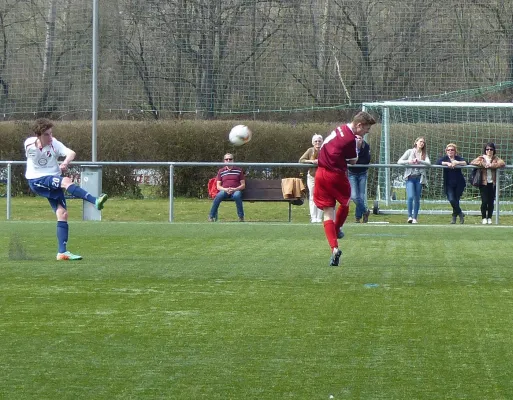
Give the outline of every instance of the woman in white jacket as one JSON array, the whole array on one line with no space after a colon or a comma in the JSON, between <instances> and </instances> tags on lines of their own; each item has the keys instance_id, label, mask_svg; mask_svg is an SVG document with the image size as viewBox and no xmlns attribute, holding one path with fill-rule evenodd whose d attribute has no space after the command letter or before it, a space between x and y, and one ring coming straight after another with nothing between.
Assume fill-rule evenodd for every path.
<instances>
[{"instance_id":1,"label":"woman in white jacket","mask_svg":"<svg viewBox=\"0 0 513 400\"><path fill-rule=\"evenodd\" d=\"M398 161L398 164L404 165L408 165L411 167L405 168L404 177L406 181L406 187L408 214L408 218L407 222L416 224L420 207L420 200L422 192L422 185L427 183L426 168L418 168L417 165L431 165L430 159L427 153L425 138L423 137L418 137L414 143L414 147L406 151Z\"/></svg>"},{"instance_id":2,"label":"woman in white jacket","mask_svg":"<svg viewBox=\"0 0 513 400\"><path fill-rule=\"evenodd\" d=\"M299 163L308 163L314 165L308 169L307 180L307 185L309 192L309 204L311 220L312 223L321 223L323 216L323 211L316 207L313 200L314 183L315 177L315 173L317 168L318 158L319 151L323 142L323 137L318 134L314 134L312 138L312 143L313 147L311 147L303 154L299 160Z\"/></svg>"}]
</instances>

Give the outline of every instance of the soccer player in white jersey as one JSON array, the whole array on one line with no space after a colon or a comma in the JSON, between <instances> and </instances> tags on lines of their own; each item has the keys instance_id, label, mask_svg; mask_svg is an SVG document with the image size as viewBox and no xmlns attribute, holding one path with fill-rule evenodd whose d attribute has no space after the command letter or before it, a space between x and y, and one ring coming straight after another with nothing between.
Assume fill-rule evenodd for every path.
<instances>
[{"instance_id":1,"label":"soccer player in white jersey","mask_svg":"<svg viewBox=\"0 0 513 400\"><path fill-rule=\"evenodd\" d=\"M87 201L95 205L96 209L101 210L108 197L105 193L96 198L79 186L75 185L69 177L64 177L60 174L66 171L70 163L74 160L76 153L52 136L53 123L44 117L35 121L33 128L34 136L25 140L24 147L27 160L25 176L31 189L35 194L47 198L57 217L57 233L58 247L57 260L81 260L82 257L67 251L68 233L68 215L64 190L74 196ZM64 157L63 162L59 165L59 157Z\"/></svg>"}]
</instances>

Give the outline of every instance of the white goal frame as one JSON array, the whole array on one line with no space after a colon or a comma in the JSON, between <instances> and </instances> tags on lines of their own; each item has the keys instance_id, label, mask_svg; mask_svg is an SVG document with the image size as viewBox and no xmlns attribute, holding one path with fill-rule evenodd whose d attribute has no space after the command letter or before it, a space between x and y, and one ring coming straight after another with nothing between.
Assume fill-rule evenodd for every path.
<instances>
[{"instance_id":1,"label":"white goal frame","mask_svg":"<svg viewBox=\"0 0 513 400\"><path fill-rule=\"evenodd\" d=\"M379 162L381 166L388 166L388 168L379 169L384 176L378 179L378 184L374 206L375 213L380 202L389 207L392 201L391 196L393 190L391 179L391 171L390 167L397 167L396 160L391 160L391 148L390 135L391 129L390 108L421 108L474 109L478 108L485 109L510 109L513 116L513 103L464 102L428 101L382 101L378 102L366 102L362 103L362 111L380 110L381 118L381 131L380 150L381 156ZM499 198L499 184L498 182L496 200L498 206ZM434 165L437 160L431 160ZM391 210L391 213L397 213Z\"/></svg>"}]
</instances>

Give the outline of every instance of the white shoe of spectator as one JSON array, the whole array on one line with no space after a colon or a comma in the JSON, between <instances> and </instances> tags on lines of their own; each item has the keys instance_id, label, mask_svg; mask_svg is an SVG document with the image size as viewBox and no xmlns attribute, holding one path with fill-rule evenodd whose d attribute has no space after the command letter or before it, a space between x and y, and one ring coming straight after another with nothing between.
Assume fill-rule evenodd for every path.
<instances>
[{"instance_id":1,"label":"white shoe of spectator","mask_svg":"<svg viewBox=\"0 0 513 400\"><path fill-rule=\"evenodd\" d=\"M492 222L491 218L488 218L487 220L487 224L492 224Z\"/></svg>"}]
</instances>

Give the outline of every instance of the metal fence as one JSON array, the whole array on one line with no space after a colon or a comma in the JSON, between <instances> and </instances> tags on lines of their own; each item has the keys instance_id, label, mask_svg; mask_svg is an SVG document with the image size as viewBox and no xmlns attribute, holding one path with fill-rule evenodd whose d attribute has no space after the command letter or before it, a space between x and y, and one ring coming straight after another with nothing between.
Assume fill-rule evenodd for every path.
<instances>
[{"instance_id":1,"label":"metal fence","mask_svg":"<svg viewBox=\"0 0 513 400\"><path fill-rule=\"evenodd\" d=\"M227 164L220 162L84 162L78 161L73 163L76 167L78 165L82 167L93 166L126 166L133 167L135 172L141 169L148 169L160 167L168 167L170 175L169 196L169 222L173 222L174 218L174 194L173 181L175 168L184 167L222 167ZM0 167L5 166L6 170L4 174L5 178L6 192L6 218L8 221L11 217L11 199L12 165L25 165L26 161L0 161ZM231 164L243 167L257 167L262 169L284 167L295 167L307 170L312 165L296 163L236 163ZM138 179L136 176L134 179Z\"/></svg>"},{"instance_id":2,"label":"metal fence","mask_svg":"<svg viewBox=\"0 0 513 400\"><path fill-rule=\"evenodd\" d=\"M183 167L223 167L225 163L215 162L74 162L75 166L85 167L92 166L125 166L132 167L134 171L134 179L143 184L151 184L151 174L145 174L141 171L150 171L154 168L163 167L169 168L170 177L169 194L169 222L174 222L174 191L173 186L175 169ZM375 196L369 195L369 207L377 214L406 214L405 203L404 182L394 181L387 185L389 192L386 196L381 196L382 191L374 190ZM505 184L510 171L513 170L513 165L508 165L502 170L498 170L496 191L495 222L499 223L499 215L513 215L513 201L510 197ZM0 182L5 186L6 208L6 220L11 219L12 196L11 191L12 175L11 171L13 165L24 165L26 161L0 161ZM451 211L445 196L440 189L435 192L442 193L436 197L429 197L429 191L423 196L421 214L449 214ZM461 203L466 207L464 211L468 214L480 214L479 207L480 202L476 188L468 187ZM246 163L234 163L233 165L250 168L257 168L265 171L271 168L290 167L301 169L309 168L310 164L288 163ZM369 164L368 168L382 171L396 169L401 170L409 166L394 164ZM419 168L426 168L432 171L439 172L445 167L437 165L430 166L419 166ZM468 170L474 167L467 166L462 168ZM440 180L438 185L443 186Z\"/></svg>"}]
</instances>

